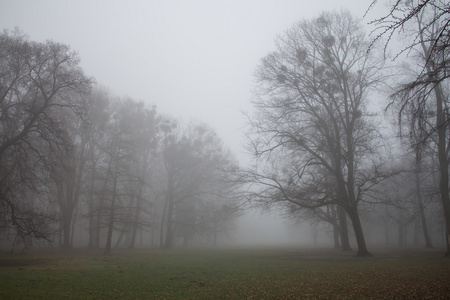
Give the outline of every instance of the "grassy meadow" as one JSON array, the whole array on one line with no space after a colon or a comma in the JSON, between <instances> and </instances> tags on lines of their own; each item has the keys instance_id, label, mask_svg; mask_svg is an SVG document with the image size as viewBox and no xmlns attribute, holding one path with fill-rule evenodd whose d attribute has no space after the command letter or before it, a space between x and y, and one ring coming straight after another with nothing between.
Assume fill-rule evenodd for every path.
<instances>
[{"instance_id":1,"label":"grassy meadow","mask_svg":"<svg viewBox=\"0 0 450 300\"><path fill-rule=\"evenodd\" d=\"M442 251L423 249L405 252L392 252L380 251L372 258L356 258L354 253L343 253L335 250L267 249L247 249L243 250L160 251L155 250L112 253L109 257L97 253L68 253L56 252L48 254L0 254L0 299L382 299L448 299L450 295L450 259L442 256Z\"/></svg>"}]
</instances>

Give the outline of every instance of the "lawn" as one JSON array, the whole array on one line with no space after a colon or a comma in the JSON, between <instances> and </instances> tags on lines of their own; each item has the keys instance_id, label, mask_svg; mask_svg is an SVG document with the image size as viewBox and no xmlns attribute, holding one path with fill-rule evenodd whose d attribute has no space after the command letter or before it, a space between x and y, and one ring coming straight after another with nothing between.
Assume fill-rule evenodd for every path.
<instances>
[{"instance_id":1,"label":"lawn","mask_svg":"<svg viewBox=\"0 0 450 300\"><path fill-rule=\"evenodd\" d=\"M269 249L265 250L248 249L244 250L173 251L167 252L153 250L116 253L106 257L98 253L60 253L44 254L0 255L0 299L319 299L381 299L439 299L450 298L450 259L442 257L442 252L436 251L390 252L378 252L374 258L356 258L353 253L348 254L332 250Z\"/></svg>"}]
</instances>

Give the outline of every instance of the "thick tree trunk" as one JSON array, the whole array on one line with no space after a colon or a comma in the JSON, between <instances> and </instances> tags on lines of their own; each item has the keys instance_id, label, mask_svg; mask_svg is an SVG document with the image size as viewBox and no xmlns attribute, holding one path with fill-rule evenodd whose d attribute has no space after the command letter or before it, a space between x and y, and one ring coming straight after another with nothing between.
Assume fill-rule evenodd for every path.
<instances>
[{"instance_id":1,"label":"thick tree trunk","mask_svg":"<svg viewBox=\"0 0 450 300\"><path fill-rule=\"evenodd\" d=\"M450 207L449 186L448 182L449 178L448 169L448 160L446 148L446 131L445 115L443 107L443 93L440 85L435 86L435 91L437 103L437 116L436 120L437 124L438 140L438 153L440 174L440 178L439 187L444 211L444 215L446 227L446 256L450 256Z\"/></svg>"},{"instance_id":2,"label":"thick tree trunk","mask_svg":"<svg viewBox=\"0 0 450 300\"><path fill-rule=\"evenodd\" d=\"M344 251L352 251L350 244L348 231L348 227L346 213L344 209L342 207L338 206L338 212L340 228L341 244L343 252Z\"/></svg>"},{"instance_id":3,"label":"thick tree trunk","mask_svg":"<svg viewBox=\"0 0 450 300\"><path fill-rule=\"evenodd\" d=\"M339 226L336 225L338 224L333 224L333 234L334 244L334 248L339 249L341 248L340 237L339 230Z\"/></svg>"},{"instance_id":4,"label":"thick tree trunk","mask_svg":"<svg viewBox=\"0 0 450 300\"><path fill-rule=\"evenodd\" d=\"M420 30L420 40L424 55L426 58L426 69L429 74L433 74L429 77L430 82L437 82L433 89L436 99L436 126L438 138L437 144L438 150L439 174L440 172L439 188L444 212L444 216L446 228L446 251L445 256L450 256L450 212L449 179L448 169L449 165L447 154L447 141L446 134L448 130L446 116L447 112L444 111L444 103L445 99L443 89L438 79L435 75L436 67L431 55L431 51L430 46L427 45L427 41L434 39L424 38L422 34L424 32ZM419 30L422 25L421 20L422 19L418 19Z\"/></svg>"},{"instance_id":5,"label":"thick tree trunk","mask_svg":"<svg viewBox=\"0 0 450 300\"><path fill-rule=\"evenodd\" d=\"M354 208L349 214L349 216L352 222L356 239L358 247L357 257L369 257L373 255L368 251L366 244L365 239L363 232L362 227L360 220L359 215L356 208Z\"/></svg>"},{"instance_id":6,"label":"thick tree trunk","mask_svg":"<svg viewBox=\"0 0 450 300\"><path fill-rule=\"evenodd\" d=\"M70 244L71 238L70 239L71 233L71 226L72 222L71 221L71 217L72 213L70 212L68 208L66 208L63 212L62 217L63 215L63 221L62 219L63 225L63 240L62 247L66 249L70 248L71 246L71 242Z\"/></svg>"},{"instance_id":7,"label":"thick tree trunk","mask_svg":"<svg viewBox=\"0 0 450 300\"><path fill-rule=\"evenodd\" d=\"M337 210L336 206L331 205L327 207L330 209L330 210L332 221L331 223L333 227L333 233L334 247L335 249L339 249L341 248L340 233L340 228L338 216L336 209Z\"/></svg>"}]
</instances>

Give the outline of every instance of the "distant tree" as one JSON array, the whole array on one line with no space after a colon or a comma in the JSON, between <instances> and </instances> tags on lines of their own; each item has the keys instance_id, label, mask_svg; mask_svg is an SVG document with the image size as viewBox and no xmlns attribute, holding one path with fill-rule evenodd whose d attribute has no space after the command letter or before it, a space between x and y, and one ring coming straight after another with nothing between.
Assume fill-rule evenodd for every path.
<instances>
[{"instance_id":1,"label":"distant tree","mask_svg":"<svg viewBox=\"0 0 450 300\"><path fill-rule=\"evenodd\" d=\"M162 152L166 178L166 185L164 207L160 231L161 246L168 249L172 248L174 239L178 235L183 238L185 245L199 228L200 224L204 224L205 216L209 210L203 212L200 207L205 208L209 207L213 196L225 201L218 207L212 206L216 210L220 210L223 204L228 204L224 199L229 199L226 193L230 191L226 187L225 175L234 169L234 162L230 157L230 153L223 148L223 144L215 133L205 125L192 124L183 129L175 122L168 120L162 123Z\"/></svg>"},{"instance_id":2,"label":"distant tree","mask_svg":"<svg viewBox=\"0 0 450 300\"><path fill-rule=\"evenodd\" d=\"M258 83L254 103L256 112L250 120L251 130L250 136L252 149L259 163L256 169L248 172L248 181L256 185L257 192L252 192L250 196L258 201L273 203L288 202L306 209L314 209L329 205L338 205L344 209L352 223L358 246L358 256L370 255L366 245L358 209L359 202L369 195L374 185L385 178L380 166L381 157L377 155L379 135L369 121L369 115L366 111L368 89L380 82L383 64L373 53L365 51L369 44L358 20L345 11L338 13L323 13L317 18L297 23L276 40L277 50L264 58L255 73Z\"/></svg>"},{"instance_id":3,"label":"distant tree","mask_svg":"<svg viewBox=\"0 0 450 300\"><path fill-rule=\"evenodd\" d=\"M20 32L9 33L5 31L0 37L0 203L2 214L2 223L13 230L20 236L41 239L49 239L48 222L54 222L54 216L46 214L42 207L26 201L23 192L38 198L50 181L49 170L54 163L53 159L61 159L70 153L72 146L68 138L65 126L68 117L79 113L83 97L90 89L92 80L84 75L79 65L79 58L68 46L48 41L44 43L31 42Z\"/></svg>"},{"instance_id":4,"label":"distant tree","mask_svg":"<svg viewBox=\"0 0 450 300\"><path fill-rule=\"evenodd\" d=\"M145 210L145 203L149 204L149 199L144 198L155 194L155 191L151 191L151 178L155 176L154 163L156 159L160 136L159 129L161 118L157 115L155 106L151 109L144 109L141 102L136 107L133 135L135 142L135 151L133 154L133 160L135 176L137 180L134 187L135 193L133 196L133 202L131 206L134 211L130 213L131 233L129 244L129 248L134 248L138 229L142 229L144 222L143 218ZM150 220L154 222L156 220Z\"/></svg>"},{"instance_id":5,"label":"distant tree","mask_svg":"<svg viewBox=\"0 0 450 300\"><path fill-rule=\"evenodd\" d=\"M101 192L103 206L107 212L106 225L107 229L106 242L104 253L109 254L111 250L113 233L117 228L121 228L119 234L116 245L120 244L126 234L128 246L134 248L136 236L138 228L144 223L141 217L144 207L144 195L149 185L147 176L150 171L151 158L156 155L158 120L155 109L146 109L144 104L128 100L115 102L115 108L107 134L106 144L104 148L106 161L104 172L104 183Z\"/></svg>"},{"instance_id":6,"label":"distant tree","mask_svg":"<svg viewBox=\"0 0 450 300\"><path fill-rule=\"evenodd\" d=\"M89 147L90 151L86 169L86 191L84 201L84 214L88 219L88 232L89 238L88 247L93 248L99 248L101 235L102 221L104 212L103 197L106 188L103 174L104 166L107 156L104 150L108 136L108 125L110 124L112 115L112 102L111 97L107 90L103 88L96 88L89 96L89 105L85 116L87 132L83 133L88 136L91 143Z\"/></svg>"},{"instance_id":7,"label":"distant tree","mask_svg":"<svg viewBox=\"0 0 450 300\"><path fill-rule=\"evenodd\" d=\"M344 251L351 251L350 241L348 236L347 219L345 213L342 208L336 205L330 205L319 207L314 209L310 209L306 210L300 206L295 204L290 204L288 207L288 218L294 218L295 221L308 221L312 224L316 225L320 222L328 224L332 226L333 234L333 239L335 248L339 249L340 248Z\"/></svg>"},{"instance_id":8,"label":"distant tree","mask_svg":"<svg viewBox=\"0 0 450 300\"><path fill-rule=\"evenodd\" d=\"M70 150L65 157L58 159L54 159L50 173L55 184L57 202L60 210L62 237L62 248L68 248L72 247L74 224L76 220L76 212L80 203L89 191L89 183L91 178L89 166L93 163L96 145L96 123L103 122L99 115L94 116L100 119L93 120L93 112L99 105L91 94L84 99L79 116L73 116L65 115L67 138L71 146Z\"/></svg>"}]
</instances>

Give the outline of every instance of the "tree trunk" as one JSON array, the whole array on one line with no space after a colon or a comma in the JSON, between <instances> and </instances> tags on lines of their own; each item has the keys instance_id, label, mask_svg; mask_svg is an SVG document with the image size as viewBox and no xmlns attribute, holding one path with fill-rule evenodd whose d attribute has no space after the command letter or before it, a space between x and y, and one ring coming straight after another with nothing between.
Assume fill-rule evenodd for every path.
<instances>
[{"instance_id":1,"label":"tree trunk","mask_svg":"<svg viewBox=\"0 0 450 300\"><path fill-rule=\"evenodd\" d=\"M354 208L349 214L349 216L352 222L358 247L357 257L369 257L373 255L368 251L365 240L360 220L359 215L356 208Z\"/></svg>"},{"instance_id":2,"label":"tree trunk","mask_svg":"<svg viewBox=\"0 0 450 300\"><path fill-rule=\"evenodd\" d=\"M71 224L71 214L72 214L69 210L69 208L65 208L67 209L64 209L62 214L63 218L62 223L63 221L63 240L62 247L66 249L68 249L72 246L70 244Z\"/></svg>"},{"instance_id":3,"label":"tree trunk","mask_svg":"<svg viewBox=\"0 0 450 300\"><path fill-rule=\"evenodd\" d=\"M421 160L420 151L419 147L416 146L415 157L415 173L416 193L417 201L422 228L426 245L425 247L428 248L432 248L432 245L428 230L428 228L426 218L424 205L422 199L422 191L420 178L421 168Z\"/></svg>"},{"instance_id":4,"label":"tree trunk","mask_svg":"<svg viewBox=\"0 0 450 300\"><path fill-rule=\"evenodd\" d=\"M110 212L107 237L105 248L104 251L104 255L109 255L111 251L112 235L113 231L114 219L114 213L115 215L114 208L114 200L113 203L111 207ZM113 199L115 198L113 195Z\"/></svg>"},{"instance_id":5,"label":"tree trunk","mask_svg":"<svg viewBox=\"0 0 450 300\"><path fill-rule=\"evenodd\" d=\"M168 204L167 208L166 223L166 234L164 248L167 249L171 249L173 245L173 213L174 207L173 200L171 196L168 196L168 200L167 198Z\"/></svg>"},{"instance_id":6,"label":"tree trunk","mask_svg":"<svg viewBox=\"0 0 450 300\"><path fill-rule=\"evenodd\" d=\"M403 209L400 208L399 211L398 228L398 245L401 247L405 246L404 245L404 220Z\"/></svg>"},{"instance_id":7,"label":"tree trunk","mask_svg":"<svg viewBox=\"0 0 450 300\"><path fill-rule=\"evenodd\" d=\"M118 165L118 161L116 161L116 162L113 181L112 198L111 203L109 220L107 238L104 252L104 256L110 254L111 250L111 246L113 229L115 220L115 205L117 194L117 185Z\"/></svg>"},{"instance_id":8,"label":"tree trunk","mask_svg":"<svg viewBox=\"0 0 450 300\"><path fill-rule=\"evenodd\" d=\"M338 211L339 220L340 228L340 233L342 245L342 250L347 252L348 251L352 251L350 244L348 231L348 227L346 213L344 209L339 206L337 207Z\"/></svg>"},{"instance_id":9,"label":"tree trunk","mask_svg":"<svg viewBox=\"0 0 450 300\"><path fill-rule=\"evenodd\" d=\"M447 137L446 139L447 127L446 113L444 110L444 103L445 99L443 89L439 80L438 81L435 74L436 68L435 63L432 58L430 46L426 45L426 41L434 40L435 36L430 38L424 38L422 33L421 26L422 26L421 19L419 19L418 24L420 33L420 44L423 50L424 55L426 59L426 70L431 75L429 79L430 82L438 82L434 86L433 90L436 97L436 126L438 137L437 145L438 149L438 157L440 178L439 183L439 189L444 212L444 216L446 228L446 251L445 256L450 256L450 212L449 179L448 169L449 165L447 154Z\"/></svg>"},{"instance_id":10,"label":"tree trunk","mask_svg":"<svg viewBox=\"0 0 450 300\"><path fill-rule=\"evenodd\" d=\"M334 248L339 249L341 248L340 238L339 231L340 231L339 226L336 225L338 224L332 224L333 228L333 234L334 244Z\"/></svg>"},{"instance_id":11,"label":"tree trunk","mask_svg":"<svg viewBox=\"0 0 450 300\"><path fill-rule=\"evenodd\" d=\"M436 123L438 135L438 154L439 162L440 178L439 187L444 211L444 215L446 227L446 251L445 256L450 256L450 207L449 186L448 182L449 178L448 169L448 160L446 148L446 131L445 113L443 107L444 98L441 86L438 84L435 88L436 99L437 103L437 112Z\"/></svg>"},{"instance_id":12,"label":"tree trunk","mask_svg":"<svg viewBox=\"0 0 450 300\"><path fill-rule=\"evenodd\" d=\"M166 233L165 237L164 246L162 246L166 249L171 249L173 245L173 221L174 205L173 192L174 194L173 187L173 180L171 176L169 174L166 193L166 199L165 208L167 209L165 214L166 220Z\"/></svg>"},{"instance_id":13,"label":"tree trunk","mask_svg":"<svg viewBox=\"0 0 450 300\"><path fill-rule=\"evenodd\" d=\"M339 249L341 248L340 235L340 228L338 216L336 210L336 206L332 205L329 205L328 207L330 211L331 215L331 219L332 221L331 223L333 227L333 232L334 248Z\"/></svg>"},{"instance_id":14,"label":"tree trunk","mask_svg":"<svg viewBox=\"0 0 450 300\"><path fill-rule=\"evenodd\" d=\"M162 215L160 225L159 235L160 243L160 248L164 248L164 234L165 222L167 215L167 209L168 203L167 198L166 198L164 202L164 206ZM165 196L167 197L167 195Z\"/></svg>"},{"instance_id":15,"label":"tree trunk","mask_svg":"<svg viewBox=\"0 0 450 300\"><path fill-rule=\"evenodd\" d=\"M134 249L135 247L135 243L138 227L139 217L140 219L142 196L142 187L140 187L139 190L136 201L136 208L134 216L134 220L132 222L132 226L131 237L129 247L130 249Z\"/></svg>"},{"instance_id":16,"label":"tree trunk","mask_svg":"<svg viewBox=\"0 0 450 300\"><path fill-rule=\"evenodd\" d=\"M71 225L70 243L70 247L73 247L74 243L73 241L74 241L76 223L78 216L78 207L76 207L73 213Z\"/></svg>"}]
</instances>

